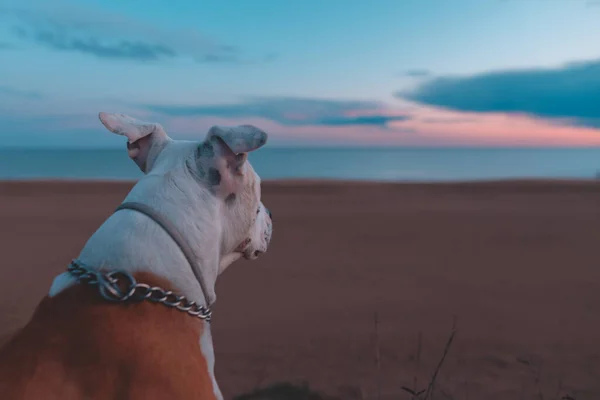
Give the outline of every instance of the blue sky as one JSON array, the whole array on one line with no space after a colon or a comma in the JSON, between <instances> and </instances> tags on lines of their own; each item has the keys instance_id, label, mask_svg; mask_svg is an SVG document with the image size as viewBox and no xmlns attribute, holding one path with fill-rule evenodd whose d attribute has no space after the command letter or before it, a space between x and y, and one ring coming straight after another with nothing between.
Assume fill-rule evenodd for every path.
<instances>
[{"instance_id":1,"label":"blue sky","mask_svg":"<svg viewBox=\"0 0 600 400\"><path fill-rule=\"evenodd\" d=\"M0 7L0 135L3 146L111 146L123 143L103 130L97 118L98 111L121 112L163 124L173 138L201 138L211 125L252 123L270 132L272 144L351 145L599 145L598 118L600 111L600 2L593 0L308 0L289 2L268 0L215 2L201 1L53 1L2 0Z\"/></svg>"}]
</instances>

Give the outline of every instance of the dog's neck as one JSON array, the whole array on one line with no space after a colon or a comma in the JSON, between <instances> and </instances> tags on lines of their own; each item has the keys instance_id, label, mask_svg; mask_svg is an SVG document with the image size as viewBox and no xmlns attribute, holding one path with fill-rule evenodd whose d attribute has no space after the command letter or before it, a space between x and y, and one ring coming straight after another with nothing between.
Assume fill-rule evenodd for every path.
<instances>
[{"instance_id":1,"label":"dog's neck","mask_svg":"<svg viewBox=\"0 0 600 400\"><path fill-rule=\"evenodd\" d=\"M120 210L109 217L90 238L77 258L88 267L111 270L118 269L132 273L141 272L149 272L169 282L173 286L163 288L185 296L198 304L205 305L205 296L191 266L178 246L164 229L148 216L134 210ZM226 257L221 261L221 226L214 215L218 215L220 205L207 189L200 186L191 188L180 181L181 176L157 174L147 176L137 183L125 200L147 204L174 224L192 247L196 256L195 265L199 267L207 291L206 295L212 304L216 300L215 285L221 262L232 262ZM199 341L200 350L206 360L216 399L223 399L214 374L214 353L209 323L204 322L205 327ZM66 272L55 279L48 295L52 297L76 283L75 279ZM193 202L203 201L202 207L195 207Z\"/></svg>"},{"instance_id":2,"label":"dog's neck","mask_svg":"<svg viewBox=\"0 0 600 400\"><path fill-rule=\"evenodd\" d=\"M173 287L163 289L176 291L199 304L206 305L205 297L209 298L211 305L216 299L215 286L221 260L221 226L214 217L218 212L219 204L209 192L200 187L186 189L186 185L178 185L177 176L150 175L139 181L125 200L145 203L162 215L178 228L194 250L196 258L193 267L186 259L179 247L162 227L149 217L134 210L121 210L110 216L90 238L77 258L88 267L111 270L120 269L131 273L138 272L150 272L171 282ZM51 297L76 282L67 273L56 278L50 292ZM204 293L192 269L194 266L200 269L199 273L203 278L208 293ZM204 207L195 207L190 203L193 198L196 203L200 197Z\"/></svg>"}]
</instances>

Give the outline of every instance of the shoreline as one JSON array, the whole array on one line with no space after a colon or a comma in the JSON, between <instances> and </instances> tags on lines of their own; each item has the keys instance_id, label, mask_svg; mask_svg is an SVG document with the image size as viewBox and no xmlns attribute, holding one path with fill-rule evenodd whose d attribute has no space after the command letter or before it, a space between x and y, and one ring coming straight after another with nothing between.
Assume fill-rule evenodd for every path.
<instances>
[{"instance_id":1,"label":"shoreline","mask_svg":"<svg viewBox=\"0 0 600 400\"><path fill-rule=\"evenodd\" d=\"M567 178L557 177L553 178L527 177L508 177L504 178L459 179L453 180L449 179L441 180L386 180L351 178L346 179L336 178L285 178L261 179L262 183L268 185L355 185L399 185L403 186L420 185L424 186L431 185L451 186L456 185L493 185L530 184L534 185L545 184L600 184L600 179L596 178ZM0 185L7 184L44 184L48 183L65 184L135 184L140 179L120 178L21 178L0 178Z\"/></svg>"}]
</instances>

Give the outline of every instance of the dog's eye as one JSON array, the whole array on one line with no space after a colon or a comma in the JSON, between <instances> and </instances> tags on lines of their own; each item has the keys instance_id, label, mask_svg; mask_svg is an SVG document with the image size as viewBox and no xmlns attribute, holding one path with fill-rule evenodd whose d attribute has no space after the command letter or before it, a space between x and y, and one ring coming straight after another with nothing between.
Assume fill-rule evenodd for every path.
<instances>
[{"instance_id":1,"label":"dog's eye","mask_svg":"<svg viewBox=\"0 0 600 400\"><path fill-rule=\"evenodd\" d=\"M258 215L260 212L260 206L257 210L256 214Z\"/></svg>"}]
</instances>

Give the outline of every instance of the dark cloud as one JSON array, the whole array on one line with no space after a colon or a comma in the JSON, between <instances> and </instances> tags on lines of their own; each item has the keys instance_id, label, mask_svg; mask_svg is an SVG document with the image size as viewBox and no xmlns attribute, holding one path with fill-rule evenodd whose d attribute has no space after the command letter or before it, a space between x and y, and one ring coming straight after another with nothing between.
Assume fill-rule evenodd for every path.
<instances>
[{"instance_id":1,"label":"dark cloud","mask_svg":"<svg viewBox=\"0 0 600 400\"><path fill-rule=\"evenodd\" d=\"M409 70L402 74L410 77L427 77L431 75L431 71L424 69L412 69L414 70Z\"/></svg>"},{"instance_id":2,"label":"dark cloud","mask_svg":"<svg viewBox=\"0 0 600 400\"><path fill-rule=\"evenodd\" d=\"M141 61L151 61L166 58L172 58L177 55L174 50L166 46L160 44L146 43L138 41L134 42L125 40L111 43L102 41L93 37L84 38L72 37L61 33L48 30L40 30L33 33L30 37L38 44L43 45L56 50L79 52L96 56L102 58L127 59Z\"/></svg>"},{"instance_id":3,"label":"dark cloud","mask_svg":"<svg viewBox=\"0 0 600 400\"><path fill-rule=\"evenodd\" d=\"M362 125L379 126L383 126L387 125L387 123L395 121L405 121L411 119L407 116L395 116L373 115L375 116L368 115L370 116L347 117L327 118L319 121L319 125L340 126Z\"/></svg>"},{"instance_id":4,"label":"dark cloud","mask_svg":"<svg viewBox=\"0 0 600 400\"><path fill-rule=\"evenodd\" d=\"M200 63L218 63L233 64L240 63L239 55L239 51L236 47L227 45L225 46L220 46L215 49L215 51L209 52L201 56L196 57L196 61Z\"/></svg>"},{"instance_id":5,"label":"dark cloud","mask_svg":"<svg viewBox=\"0 0 600 400\"><path fill-rule=\"evenodd\" d=\"M269 53L263 56L259 56L251 58L245 58L241 57L241 52L238 48L231 46L222 46L218 48L216 52L209 52L199 57L196 57L196 62L204 64L231 64L248 65L273 62L279 58L279 53Z\"/></svg>"},{"instance_id":6,"label":"dark cloud","mask_svg":"<svg viewBox=\"0 0 600 400\"><path fill-rule=\"evenodd\" d=\"M359 114L366 111L370 114L386 108L378 102L333 100L323 99L280 97L260 98L251 98L243 102L215 105L186 106L172 105L144 105L148 110L170 116L207 116L229 118L244 118L259 117L269 119L285 125L297 126L302 125L317 125L338 126L361 125L384 126L389 122L409 119L405 116L387 116L383 115L349 116L349 114Z\"/></svg>"},{"instance_id":7,"label":"dark cloud","mask_svg":"<svg viewBox=\"0 0 600 400\"><path fill-rule=\"evenodd\" d=\"M238 63L239 61L238 57L232 55L216 54L207 54L196 58L196 61L200 63Z\"/></svg>"},{"instance_id":8,"label":"dark cloud","mask_svg":"<svg viewBox=\"0 0 600 400\"><path fill-rule=\"evenodd\" d=\"M62 4L63 0L57 0L60 4L35 9L0 7L0 16L7 16L17 22L12 32L18 39L59 51L77 52L107 59L133 60L143 62L173 59L177 57L188 57L200 63L225 64L245 64L241 50L234 46L219 43L193 30L187 31L169 31L162 28L120 15L87 9L86 7ZM64 12L55 11L62 6Z\"/></svg>"},{"instance_id":9,"label":"dark cloud","mask_svg":"<svg viewBox=\"0 0 600 400\"><path fill-rule=\"evenodd\" d=\"M566 64L559 68L547 69L510 70L486 73L463 77L437 77L422 83L415 90L396 93L397 97L428 105L466 112L496 112L528 114L545 118L569 119L576 123L589 126L600 127L600 60Z\"/></svg>"}]
</instances>

